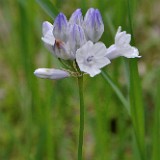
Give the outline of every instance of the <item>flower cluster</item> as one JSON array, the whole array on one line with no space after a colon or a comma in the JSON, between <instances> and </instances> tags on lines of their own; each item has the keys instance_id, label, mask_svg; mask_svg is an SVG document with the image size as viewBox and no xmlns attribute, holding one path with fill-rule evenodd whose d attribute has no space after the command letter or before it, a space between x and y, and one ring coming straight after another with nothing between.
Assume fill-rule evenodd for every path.
<instances>
[{"instance_id":1,"label":"flower cluster","mask_svg":"<svg viewBox=\"0 0 160 160\"><path fill-rule=\"evenodd\" d=\"M81 9L77 9L71 16L68 21L66 17L62 12L56 17L53 25L47 21L43 22L42 29L43 35L42 40L49 51L62 62L67 67L63 70L43 68L39 68L34 72L37 77L44 78L55 79L59 79L71 76L80 76L84 73L88 74L92 77L100 73L101 72L101 68L111 63L110 59L111 60L120 56L125 56L123 57L131 58L140 57L139 54L138 49L130 45L131 35L126 33L125 31L121 32L121 27L119 27L115 37L115 43L107 48L103 42L98 42L102 35L104 31L104 26L101 15L98 9L90 8L84 17L84 19L82 15Z\"/></svg>"}]
</instances>

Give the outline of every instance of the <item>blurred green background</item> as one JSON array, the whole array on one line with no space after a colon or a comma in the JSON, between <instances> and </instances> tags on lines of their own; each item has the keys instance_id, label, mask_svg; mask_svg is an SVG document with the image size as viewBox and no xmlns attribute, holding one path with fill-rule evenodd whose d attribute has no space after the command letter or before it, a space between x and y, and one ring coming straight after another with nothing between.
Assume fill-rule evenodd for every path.
<instances>
[{"instance_id":1,"label":"blurred green background","mask_svg":"<svg viewBox=\"0 0 160 160\"><path fill-rule=\"evenodd\" d=\"M43 10L37 1L31 0L0 0L0 160L75 160L77 156L77 152L79 121L79 102L77 81L74 77L57 81L39 79L33 75L34 69L48 67L59 68L60 64L47 50L44 46L41 40L41 28L42 22L47 20L53 23L53 19ZM91 78L85 75L84 86L85 112L84 154L85 160L136 160L136 151L134 146L133 129L130 119L125 109L110 86L104 80L101 75ZM154 131L157 130L158 136L160 133L158 126L160 128L159 104L160 82L160 18L160 0L131 0L131 16L133 24L134 38L138 49L142 58L138 60L138 64L142 87L146 128L145 135L145 141L147 160L160 160L153 157L158 144L158 140L154 136ZM55 8L52 14L56 16L57 11L61 11L69 18L72 12L78 8L82 8L84 15L87 9L91 7L98 8L102 15L105 26L105 31L101 40L108 46L114 42L114 36L119 25L125 30L130 31L128 19L128 5L127 0L52 0L46 0L45 3L51 2ZM123 58L119 58L112 61L112 64L104 68L112 78L118 85L126 97L128 97L128 78L127 71L128 59Z\"/></svg>"}]
</instances>

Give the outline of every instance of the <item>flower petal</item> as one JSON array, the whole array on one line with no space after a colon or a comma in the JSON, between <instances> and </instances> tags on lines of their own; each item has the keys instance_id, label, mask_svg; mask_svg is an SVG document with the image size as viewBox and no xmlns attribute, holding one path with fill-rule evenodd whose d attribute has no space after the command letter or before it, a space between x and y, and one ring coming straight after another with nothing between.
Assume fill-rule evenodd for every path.
<instances>
[{"instance_id":1,"label":"flower petal","mask_svg":"<svg viewBox=\"0 0 160 160\"><path fill-rule=\"evenodd\" d=\"M130 46L123 52L122 56L123 56L127 58L139 58L142 56L139 56L139 52L137 48Z\"/></svg>"},{"instance_id":2,"label":"flower petal","mask_svg":"<svg viewBox=\"0 0 160 160\"><path fill-rule=\"evenodd\" d=\"M82 26L83 22L83 18L82 14L81 9L78 9L74 12L73 13L70 18L69 21L69 23L74 24L78 24L76 25Z\"/></svg>"},{"instance_id":3,"label":"flower petal","mask_svg":"<svg viewBox=\"0 0 160 160\"><path fill-rule=\"evenodd\" d=\"M115 45L111 45L107 50L107 52L106 57L110 59L111 60L121 56L123 56L127 58L140 58L138 49L129 45L122 48L121 46L121 48Z\"/></svg>"},{"instance_id":4,"label":"flower petal","mask_svg":"<svg viewBox=\"0 0 160 160\"><path fill-rule=\"evenodd\" d=\"M51 31L53 31L53 26L50 22L46 21L44 22L43 22L42 26L42 30L43 36L49 31L53 32Z\"/></svg>"},{"instance_id":5,"label":"flower petal","mask_svg":"<svg viewBox=\"0 0 160 160\"><path fill-rule=\"evenodd\" d=\"M83 71L89 74L91 78L92 77L93 77L101 72L101 70L97 68L91 67L87 66L89 67L83 66L81 69L85 70Z\"/></svg>"},{"instance_id":6,"label":"flower petal","mask_svg":"<svg viewBox=\"0 0 160 160\"><path fill-rule=\"evenodd\" d=\"M127 45L130 43L131 39L131 35L126 33L126 31L121 32L121 26L119 26L118 30L115 37L115 44L120 46L124 45L122 46Z\"/></svg>"},{"instance_id":7,"label":"flower petal","mask_svg":"<svg viewBox=\"0 0 160 160\"><path fill-rule=\"evenodd\" d=\"M45 35L45 36L41 38L43 42L49 45L53 46L55 43L55 39L53 35L52 36L52 32L48 31Z\"/></svg>"},{"instance_id":8,"label":"flower petal","mask_svg":"<svg viewBox=\"0 0 160 160\"><path fill-rule=\"evenodd\" d=\"M62 70L56 69L42 68L38 68L40 69L36 69L34 73L37 77L41 78L54 79L62 79L70 76L71 75L67 72Z\"/></svg>"},{"instance_id":9,"label":"flower petal","mask_svg":"<svg viewBox=\"0 0 160 160\"><path fill-rule=\"evenodd\" d=\"M46 21L44 23L43 21L42 28L43 37L41 38L42 40L45 44L53 46L55 42L55 39L52 32L53 30L53 26L50 24L52 23L50 23Z\"/></svg>"}]
</instances>

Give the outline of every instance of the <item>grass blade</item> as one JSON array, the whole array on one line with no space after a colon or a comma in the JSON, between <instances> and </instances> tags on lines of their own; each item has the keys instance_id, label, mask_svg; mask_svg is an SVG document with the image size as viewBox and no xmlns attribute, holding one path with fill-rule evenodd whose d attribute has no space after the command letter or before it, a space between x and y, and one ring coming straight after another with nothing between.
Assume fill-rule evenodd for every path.
<instances>
[{"instance_id":1,"label":"grass blade","mask_svg":"<svg viewBox=\"0 0 160 160\"><path fill-rule=\"evenodd\" d=\"M36 1L47 14L54 19L57 14L59 13L58 10L50 1L46 0L36 0Z\"/></svg>"},{"instance_id":2,"label":"grass blade","mask_svg":"<svg viewBox=\"0 0 160 160\"><path fill-rule=\"evenodd\" d=\"M134 127L135 135L137 143L139 149L139 153L141 158L141 160L144 160L145 154L145 143L144 138L145 140L145 135L144 118L144 111L142 99L142 94L140 80L138 73L137 60L131 60L129 64L130 70L130 98L131 114L133 126Z\"/></svg>"},{"instance_id":3,"label":"grass blade","mask_svg":"<svg viewBox=\"0 0 160 160\"><path fill-rule=\"evenodd\" d=\"M118 87L113 81L107 73L108 72L102 71L101 73L103 77L107 82L108 84L109 82L109 84L115 92L122 103L130 115L130 111L129 104L126 99L123 95L119 88Z\"/></svg>"},{"instance_id":4,"label":"grass blade","mask_svg":"<svg viewBox=\"0 0 160 160\"><path fill-rule=\"evenodd\" d=\"M160 77L158 80L158 84L156 96L155 103L156 101L155 105L154 118L155 116L154 120L153 135L153 147L152 160L159 160L160 158L160 146L159 148L160 141L160 137L159 139L160 135L160 97L159 99L160 91L160 80L159 82Z\"/></svg>"},{"instance_id":5,"label":"grass blade","mask_svg":"<svg viewBox=\"0 0 160 160\"><path fill-rule=\"evenodd\" d=\"M142 94L141 84L139 74L138 72L137 59L132 59L129 61L130 79L130 86L129 90L130 94L130 101L131 113L132 121L134 129L136 141L137 143L137 147L139 151L139 155L141 160L145 160L145 121L144 110ZM134 39L132 25L132 18L131 11L132 1L128 0L128 14L129 26L131 34L133 39L132 38L133 45L135 44Z\"/></svg>"},{"instance_id":6,"label":"grass blade","mask_svg":"<svg viewBox=\"0 0 160 160\"><path fill-rule=\"evenodd\" d=\"M82 11L85 15L85 13L87 10L87 4L86 0L81 0L81 5Z\"/></svg>"}]
</instances>

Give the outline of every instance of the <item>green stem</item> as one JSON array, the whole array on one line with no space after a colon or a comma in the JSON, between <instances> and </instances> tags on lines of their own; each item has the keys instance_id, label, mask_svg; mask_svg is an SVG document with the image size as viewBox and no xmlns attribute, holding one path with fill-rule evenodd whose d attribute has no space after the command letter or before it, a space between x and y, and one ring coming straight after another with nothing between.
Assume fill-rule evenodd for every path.
<instances>
[{"instance_id":1,"label":"green stem","mask_svg":"<svg viewBox=\"0 0 160 160\"><path fill-rule=\"evenodd\" d=\"M79 134L79 138L78 153L78 160L82 160L82 154L83 142L83 138L84 124L84 106L83 91L83 76L79 77L78 78L79 93L80 101L80 123Z\"/></svg>"}]
</instances>

